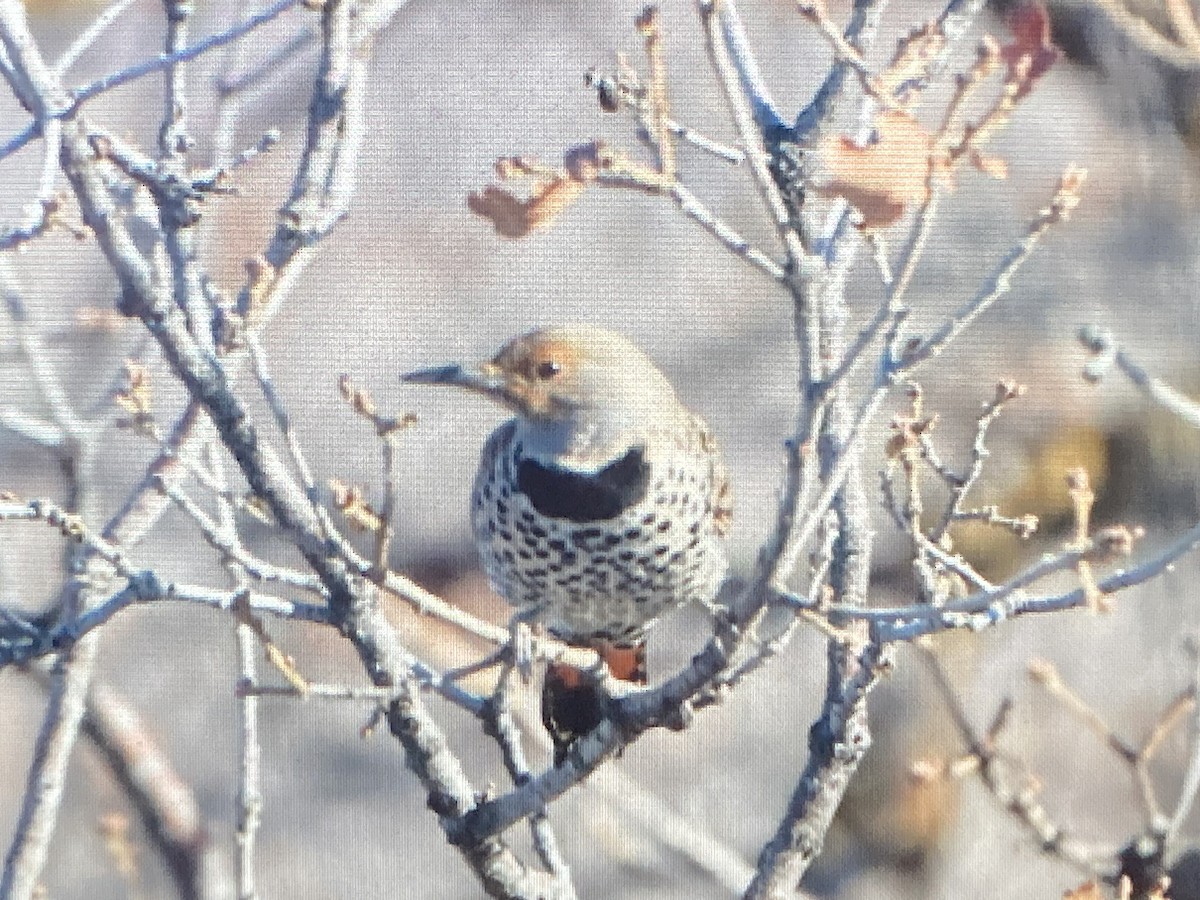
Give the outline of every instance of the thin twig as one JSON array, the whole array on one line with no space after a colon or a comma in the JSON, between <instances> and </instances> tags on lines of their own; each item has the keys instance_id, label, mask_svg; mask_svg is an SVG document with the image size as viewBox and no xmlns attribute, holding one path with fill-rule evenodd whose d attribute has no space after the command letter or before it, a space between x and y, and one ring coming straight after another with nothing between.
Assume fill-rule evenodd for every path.
<instances>
[{"instance_id":1,"label":"thin twig","mask_svg":"<svg viewBox=\"0 0 1200 900\"><path fill-rule=\"evenodd\" d=\"M1196 702L1200 695L1200 653L1196 653L1192 688L1193 726L1192 747L1178 799L1171 815L1163 842L1165 850L1170 850L1177 840L1188 815L1192 810L1200 790L1200 702Z\"/></svg>"},{"instance_id":2,"label":"thin twig","mask_svg":"<svg viewBox=\"0 0 1200 900\"><path fill-rule=\"evenodd\" d=\"M64 104L47 110L45 121L52 119L67 119L73 117L83 103L103 93L148 75L163 71L181 62L192 60L214 49L244 36L294 7L301 5L302 0L279 0L275 4L258 14L226 30L170 54L165 54L107 75L69 92ZM43 123L35 122L16 134L0 147L0 160L13 154L39 135Z\"/></svg>"},{"instance_id":3,"label":"thin twig","mask_svg":"<svg viewBox=\"0 0 1200 900\"><path fill-rule=\"evenodd\" d=\"M754 94L757 68L748 47L737 39L741 28L732 28L733 40L725 26L731 22L732 4L726 0L701 0L700 10L710 60L718 75L756 186L779 236L787 251L793 266L805 256L798 236L792 228L788 209L769 169L762 134L757 123L757 117L770 109L769 104L759 93ZM742 52L736 55L729 49L732 42Z\"/></svg>"},{"instance_id":4,"label":"thin twig","mask_svg":"<svg viewBox=\"0 0 1200 900\"><path fill-rule=\"evenodd\" d=\"M531 773L522 745L522 735L511 712L511 696L514 686L512 682L516 669L511 662L505 662L486 710L490 731L500 746L505 765L514 784L523 784L529 780ZM576 896L569 868L558 846L557 839L544 810L530 816L529 823L534 847L543 864L558 883L565 899Z\"/></svg>"},{"instance_id":5,"label":"thin twig","mask_svg":"<svg viewBox=\"0 0 1200 900\"><path fill-rule=\"evenodd\" d=\"M1106 370L1115 364L1148 398L1174 415L1193 428L1200 428L1200 405L1159 378L1153 376L1128 353L1117 344L1111 332L1096 326L1088 326L1080 330L1079 340L1094 356L1084 370L1084 378L1093 383L1098 383L1104 376Z\"/></svg>"},{"instance_id":6,"label":"thin twig","mask_svg":"<svg viewBox=\"0 0 1200 900\"><path fill-rule=\"evenodd\" d=\"M183 779L152 733L152 729L135 708L111 686L96 681L89 694L83 731L99 748L133 801L152 840L164 858L182 897L206 900L227 896L233 892L232 878L223 851L213 839L192 789Z\"/></svg>"},{"instance_id":7,"label":"thin twig","mask_svg":"<svg viewBox=\"0 0 1200 900\"><path fill-rule=\"evenodd\" d=\"M1016 786L1011 781L1002 756L997 749L996 743L1011 706L1006 702L986 735L980 736L970 722L950 676L933 650L918 645L921 657L931 675L971 755L977 763L975 770L996 801L1020 823L1034 837L1036 844L1043 852L1056 857L1095 877L1115 878L1118 866L1111 853L1102 852L1074 838L1054 822L1046 809L1038 799L1036 787L1027 778L1024 786Z\"/></svg>"},{"instance_id":8,"label":"thin twig","mask_svg":"<svg viewBox=\"0 0 1200 900\"><path fill-rule=\"evenodd\" d=\"M1028 258L1039 241L1050 227L1066 219L1078 203L1087 172L1075 167L1069 167L1061 178L1059 186L1049 206L1040 211L1017 246L1012 249L974 298L962 306L932 335L904 357L900 365L906 370L940 354L944 348L999 298L1008 292L1014 274Z\"/></svg>"},{"instance_id":9,"label":"thin twig","mask_svg":"<svg viewBox=\"0 0 1200 900\"><path fill-rule=\"evenodd\" d=\"M263 798L261 786L261 761L262 751L259 735L258 697L247 691L239 689L240 735L240 762L237 798L237 872L239 900L253 900L257 897L256 876L256 858L257 836L261 821ZM257 677L257 642L250 626L240 621L235 628L240 672L239 686L253 684Z\"/></svg>"},{"instance_id":10,"label":"thin twig","mask_svg":"<svg viewBox=\"0 0 1200 900\"><path fill-rule=\"evenodd\" d=\"M317 514L319 506L316 484L297 435L291 423L291 418L267 368L266 353L256 335L251 333L245 335L245 341L253 373L274 418L277 427L284 438L290 459L300 478L301 484Z\"/></svg>"},{"instance_id":11,"label":"thin twig","mask_svg":"<svg viewBox=\"0 0 1200 900\"><path fill-rule=\"evenodd\" d=\"M136 1L134 0L115 0L102 11L91 23L68 47L59 57L54 64L54 73L61 78L74 64L96 41L106 29Z\"/></svg>"}]
</instances>

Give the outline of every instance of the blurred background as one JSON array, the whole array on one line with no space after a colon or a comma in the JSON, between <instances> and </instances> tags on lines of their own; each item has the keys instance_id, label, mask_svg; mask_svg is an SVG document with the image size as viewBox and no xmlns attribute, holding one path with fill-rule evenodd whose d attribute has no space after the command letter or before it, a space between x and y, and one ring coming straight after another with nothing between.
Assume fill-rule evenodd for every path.
<instances>
[{"instance_id":1,"label":"blurred background","mask_svg":"<svg viewBox=\"0 0 1200 900\"><path fill-rule=\"evenodd\" d=\"M590 190L550 229L510 241L468 210L467 195L491 182L496 158L520 153L557 165L565 148L597 137L637 152L632 121L602 113L583 82L588 69L611 71L617 50L641 63L633 20L642 3L411 1L378 43L369 88L372 121L353 206L264 336L272 371L319 482L334 478L380 491L379 444L338 397L338 375L349 372L387 410L420 416L400 442L401 501L392 566L499 623L507 613L478 577L466 510L478 449L504 414L476 398L401 386L398 373L446 361L483 359L513 334L553 323L590 322L620 329L645 348L721 438L735 482L734 571L745 575L771 523L797 398L791 305L765 276L728 255L665 200L623 191ZM1200 388L1196 273L1200 236L1200 114L1195 73L1155 59L1086 2L1053 6L1056 41L1068 51L991 146L1010 166L1006 181L965 170L944 210L910 294L918 333L970 298L1048 199L1069 162L1090 170L1082 204L1070 222L1050 232L1007 296L922 376L944 459L964 469L979 409L1004 377L1029 385L992 430L990 461L974 502L1042 517L1042 532L1024 545L997 533L963 534L958 548L996 579L1068 540L1071 512L1063 472L1084 464L1098 493L1097 520L1145 526L1139 553L1150 554L1197 518L1198 440L1114 377L1097 387L1083 383L1076 329L1091 322L1108 327L1152 371L1186 390ZM820 706L825 667L822 639L803 629L783 654L685 733L652 732L611 765L643 787L614 804L602 779L551 809L583 896L690 898L730 896L704 865L648 832L642 817L666 808L751 865L776 825L807 756L807 731ZM1116 848L1140 830L1132 778L1111 752L1024 676L1030 658L1046 658L1123 735L1138 742L1193 674L1183 641L1200 626L1193 559L1151 585L1120 597L1112 614L1027 618L942 649L962 701L983 728L1005 696L1016 701L1004 741L1039 777L1044 803L1071 832ZM479 887L442 835L395 743L381 733L363 740L366 706L280 699L262 703L265 791L259 877L264 898L476 897ZM914 655L901 649L897 674L874 695L878 741L809 887L840 897L1057 897L1082 877L1044 855L977 783L920 785L908 777L913 760L949 760L964 749ZM98 672L134 702L196 796L214 841L231 848L237 761L236 645L227 617L172 605L123 613L104 630ZM57 231L11 259L26 304L78 409L101 404L142 334L89 312L112 308L117 285L95 246ZM236 173L240 195L209 203L205 255L221 289L232 295L269 237L300 152L316 47L301 48L246 96L237 147L278 128L281 144ZM104 844L103 817L129 809L100 758L84 744L78 750L45 881L50 898L171 897L169 878L135 830L136 875L123 874ZM745 0L740 11L781 110L790 114L809 100L830 54L787 1ZM661 4L674 118L729 144L736 140L708 65L693 3ZM0 670L0 823L15 823L45 695L31 678ZM62 548L44 528L0 523L0 601L21 610L41 610L58 592ZM245 68L316 18L296 11L250 37L240 57L218 50L188 66L195 161L203 166L212 150L215 80ZM720 216L766 250L773 240L746 172L683 147L681 177ZM159 3L135 2L68 73L77 85L160 52L164 25ZM172 513L133 557L173 578L223 582L192 523ZM361 684L361 666L335 634L272 622L272 634L310 680ZM152 148L160 113L160 81L145 77L88 104L88 113L118 135ZM61 498L63 477L46 452L0 429L0 491ZM98 468L104 519L115 510L155 450L144 437L115 431ZM29 18L51 60L104 8L91 2L29 2ZM686 663L708 628L700 611L681 611L651 635L651 680ZM877 603L911 602L907 546L880 512L874 585ZM13 224L36 193L42 154L36 143L0 163L0 224ZM477 784L507 782L476 726L434 702ZM456 637L397 608L394 613L421 652L441 666L468 658ZM936 14L938 6L893 0L870 61L886 64L897 39ZM0 402L37 410L35 393L0 320ZM1168 737L1153 772L1171 804L1193 739L1185 726ZM858 323L869 320L882 293L875 274L861 265L849 290ZM198 4L193 34L205 35L244 15L238 3ZM169 423L183 396L151 354L156 411ZM871 439L866 484L875 497L888 416L906 410L899 396ZM0 99L0 141L23 129L28 117L8 95ZM982 15L973 32L1004 34L1002 8ZM255 549L293 560L251 528ZM966 40L955 59L969 64L975 40ZM899 248L908 219L889 234Z\"/></svg>"}]
</instances>

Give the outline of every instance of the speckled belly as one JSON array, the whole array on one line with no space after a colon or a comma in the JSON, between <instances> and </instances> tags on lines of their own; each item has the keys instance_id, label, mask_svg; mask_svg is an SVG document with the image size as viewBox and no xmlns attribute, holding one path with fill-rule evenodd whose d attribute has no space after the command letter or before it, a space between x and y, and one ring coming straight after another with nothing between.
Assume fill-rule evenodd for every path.
<instances>
[{"instance_id":1,"label":"speckled belly","mask_svg":"<svg viewBox=\"0 0 1200 900\"><path fill-rule=\"evenodd\" d=\"M690 601L710 602L719 588L727 565L724 547L712 524L711 486L702 460L652 469L645 497L610 518L581 522L542 515L518 488L513 474L518 461L511 453L500 453L480 471L474 490L472 524L483 565L494 588L510 603L564 637L602 637L620 643L633 643L661 613Z\"/></svg>"}]
</instances>

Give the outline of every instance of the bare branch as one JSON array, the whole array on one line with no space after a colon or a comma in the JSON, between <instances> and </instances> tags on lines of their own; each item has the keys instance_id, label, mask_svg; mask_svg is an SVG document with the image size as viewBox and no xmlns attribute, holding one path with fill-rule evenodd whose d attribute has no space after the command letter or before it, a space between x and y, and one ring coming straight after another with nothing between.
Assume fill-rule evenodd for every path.
<instances>
[{"instance_id":1,"label":"bare branch","mask_svg":"<svg viewBox=\"0 0 1200 900\"><path fill-rule=\"evenodd\" d=\"M214 49L241 38L290 9L302 4L302 0L279 0L275 4L231 28L189 46L110 74L62 95L62 101L53 106L44 106L38 120L16 134L0 147L0 161L13 154L39 135L41 129L53 120L64 120L73 117L85 102L103 93L145 76L169 69L181 62L192 60Z\"/></svg>"},{"instance_id":2,"label":"bare branch","mask_svg":"<svg viewBox=\"0 0 1200 900\"><path fill-rule=\"evenodd\" d=\"M1104 376L1108 368L1115 364L1148 398L1194 428L1200 428L1200 405L1173 388L1164 381L1151 375L1117 344L1111 333L1094 325L1081 329L1078 340L1095 356L1084 369L1084 378L1090 382L1098 383Z\"/></svg>"},{"instance_id":3,"label":"bare branch","mask_svg":"<svg viewBox=\"0 0 1200 900\"><path fill-rule=\"evenodd\" d=\"M239 690L239 702L241 725L241 744L239 780L237 795L237 859L238 895L241 900L253 900L257 897L256 876L256 858L257 836L261 821L263 798L261 786L261 762L262 750L258 735L258 697L245 690ZM238 623L236 627L236 638L240 668L239 688L253 684L257 678L256 643L250 624Z\"/></svg>"}]
</instances>

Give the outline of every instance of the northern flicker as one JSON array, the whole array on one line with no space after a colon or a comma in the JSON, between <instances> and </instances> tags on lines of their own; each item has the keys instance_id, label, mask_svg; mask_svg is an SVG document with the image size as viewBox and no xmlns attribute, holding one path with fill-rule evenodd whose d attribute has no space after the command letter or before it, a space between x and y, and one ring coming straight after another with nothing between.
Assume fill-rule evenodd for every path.
<instances>
[{"instance_id":1,"label":"northern flicker","mask_svg":"<svg viewBox=\"0 0 1200 900\"><path fill-rule=\"evenodd\" d=\"M663 613L691 601L712 602L728 569L724 541L731 519L731 493L722 457L706 423L682 405L668 380L643 352L618 333L596 327L572 326L528 333L511 340L488 362L473 368L451 365L407 374L405 381L456 386L487 395L517 415L492 433L485 446L474 484L471 517L475 541L491 584L526 619L540 621L562 641L598 650L616 677L645 683L644 633ZM551 666L543 693L543 718L561 761L572 740L600 722L603 701L575 669Z\"/></svg>"}]
</instances>

